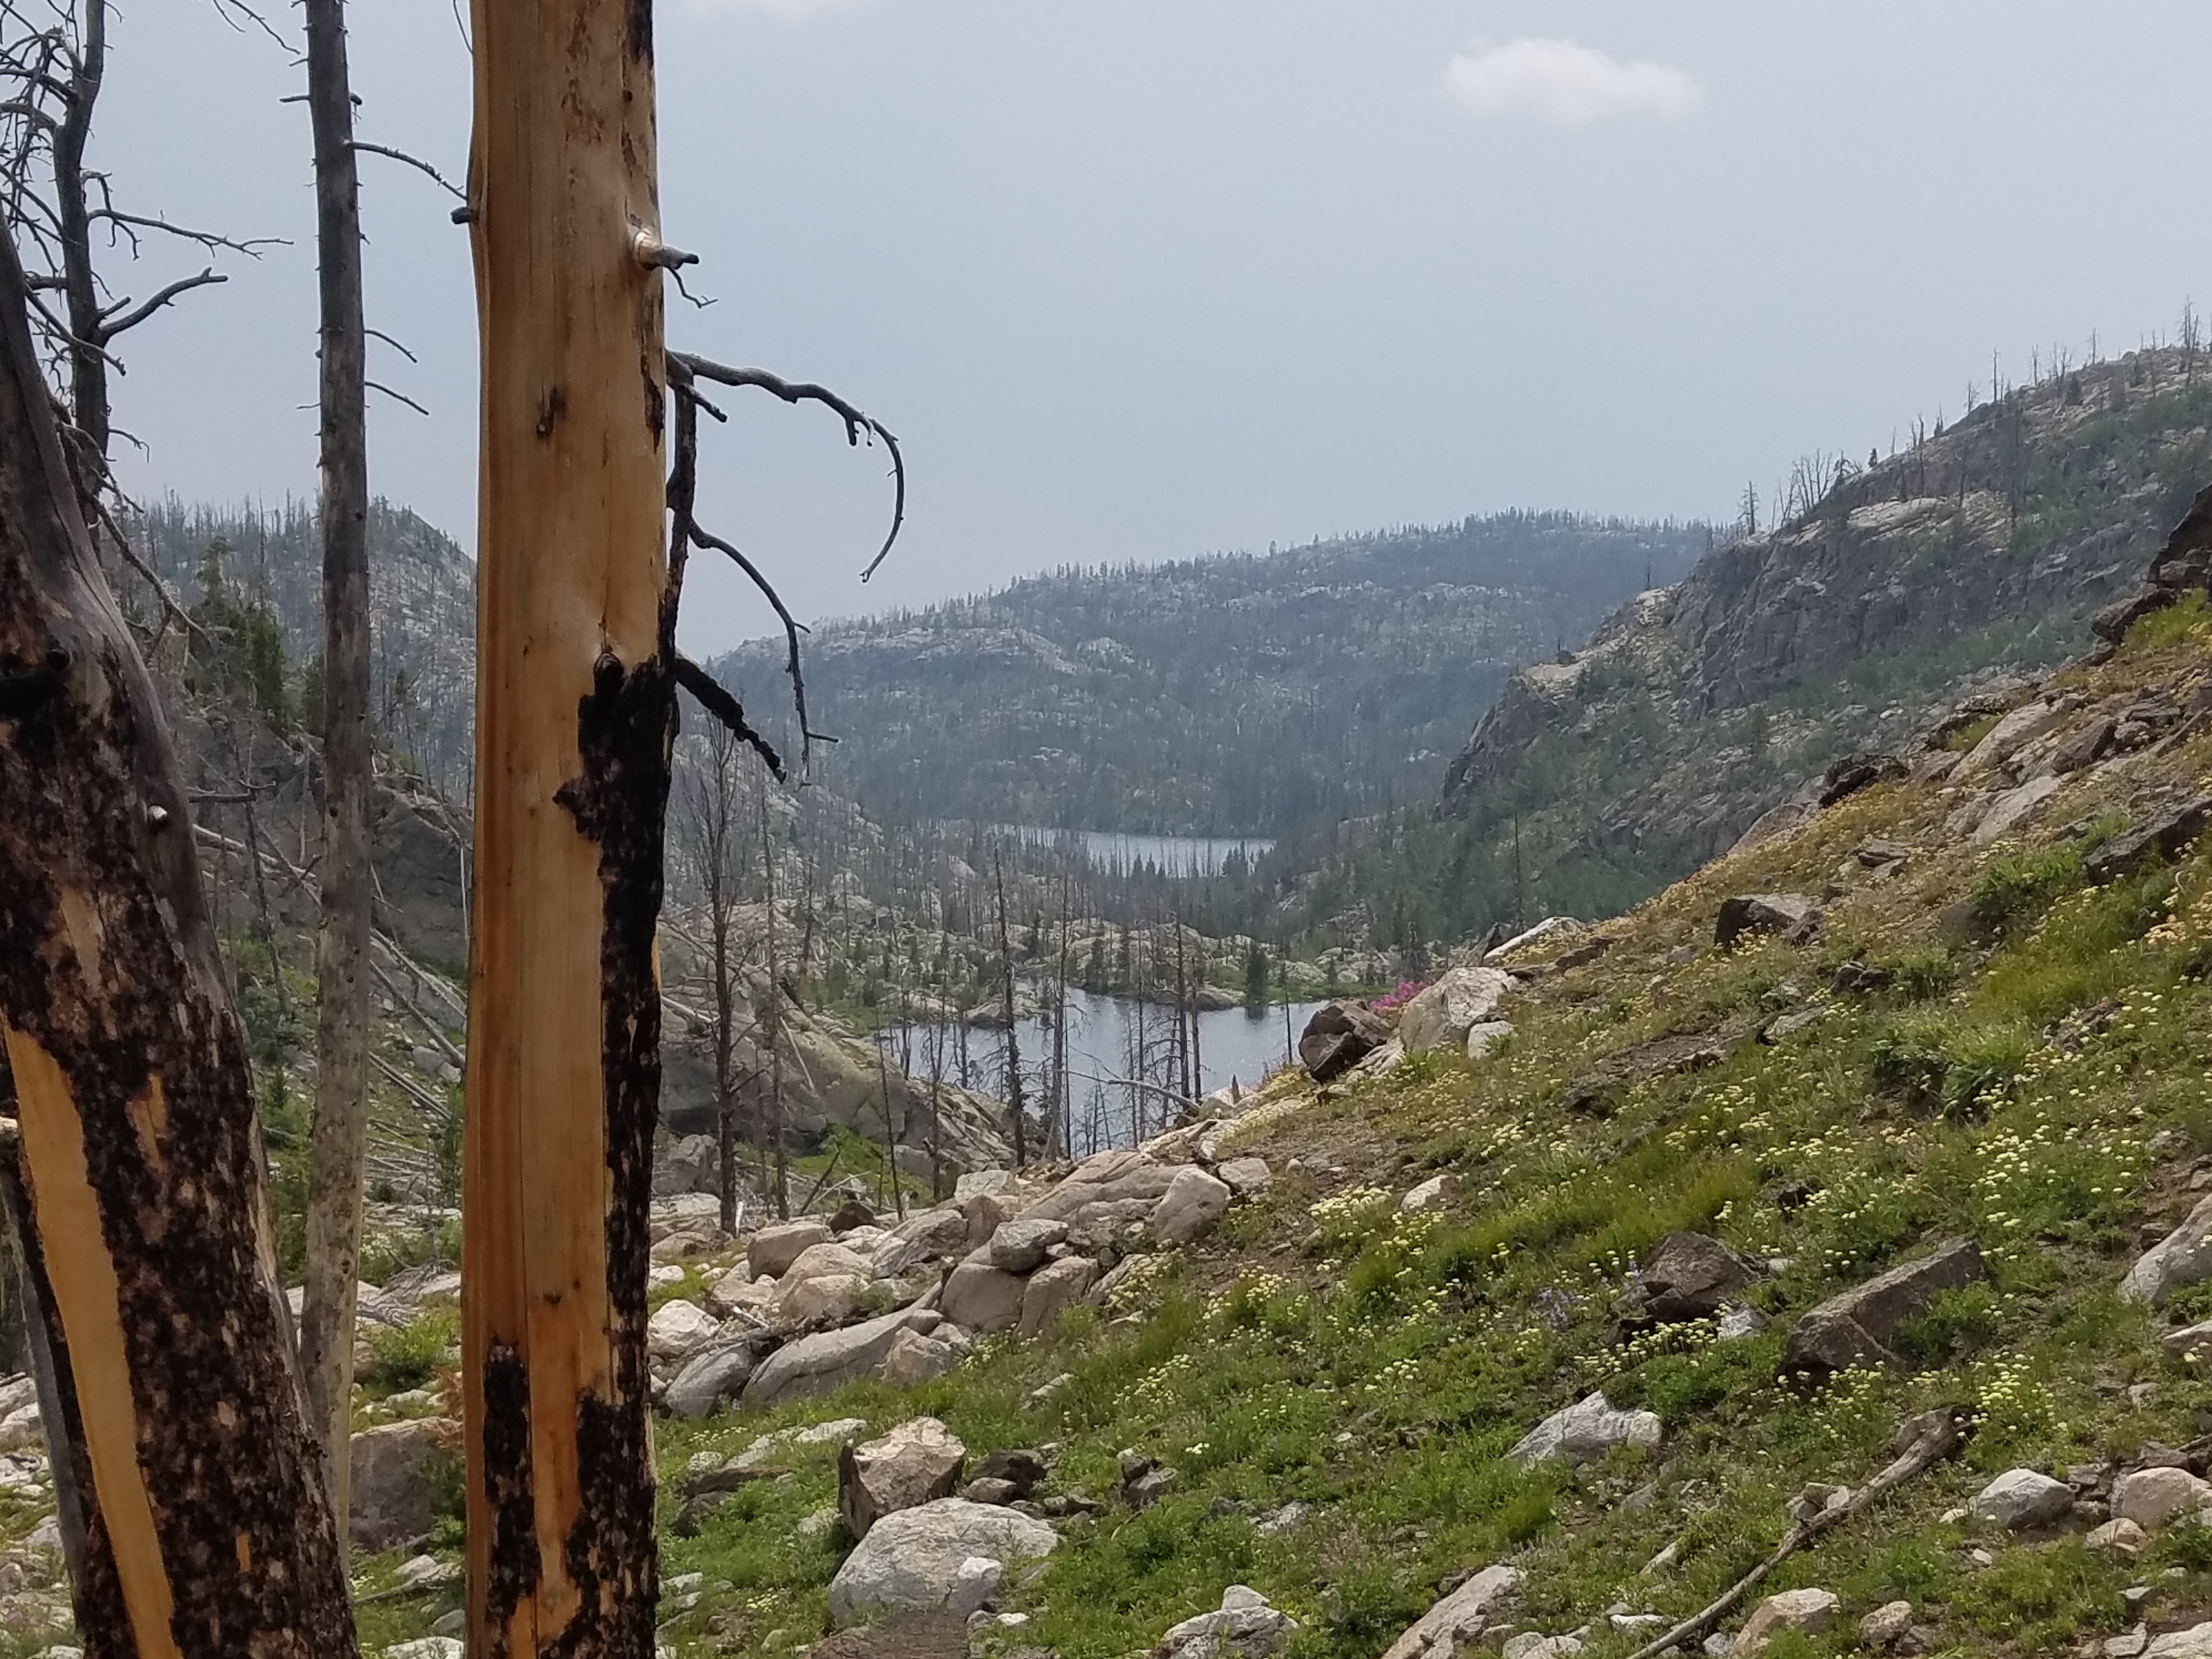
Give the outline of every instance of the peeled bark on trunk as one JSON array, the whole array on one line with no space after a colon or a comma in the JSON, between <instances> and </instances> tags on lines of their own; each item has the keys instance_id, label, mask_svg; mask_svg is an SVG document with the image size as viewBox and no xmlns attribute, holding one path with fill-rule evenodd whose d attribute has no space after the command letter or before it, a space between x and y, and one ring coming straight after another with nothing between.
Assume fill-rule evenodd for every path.
<instances>
[{"instance_id":1,"label":"peeled bark on trunk","mask_svg":"<svg viewBox=\"0 0 2212 1659\"><path fill-rule=\"evenodd\" d=\"M310 115L313 125L320 289L320 499L325 652L323 747L324 803L318 963L317 1066L311 1145L301 1353L303 1380L336 1512L345 1515L349 1504L350 1411L368 1103L368 951L371 927L368 815L372 780L369 721L370 642L365 409L365 347L360 215L343 0L305 0Z\"/></svg>"},{"instance_id":2,"label":"peeled bark on trunk","mask_svg":"<svg viewBox=\"0 0 2212 1659\"><path fill-rule=\"evenodd\" d=\"M356 1652L337 1535L291 1360L244 1036L228 996L202 893L188 805L154 688L95 562L28 328L24 276L11 245L0 237L0 1026L15 1089L28 1226L50 1292L40 1310L63 1419L56 1431L84 1510L85 1557L72 1589L88 1659L348 1656Z\"/></svg>"},{"instance_id":3,"label":"peeled bark on trunk","mask_svg":"<svg viewBox=\"0 0 2212 1659\"><path fill-rule=\"evenodd\" d=\"M464 1410L467 1460L469 1648L475 1658L635 1659L653 1653L657 1588L645 1333L651 1158L659 1084L660 1006L653 959L673 728L673 572L663 548L665 370L657 235L650 8L641 0L475 0L475 126L470 203L482 346L476 858L464 1167Z\"/></svg>"}]
</instances>

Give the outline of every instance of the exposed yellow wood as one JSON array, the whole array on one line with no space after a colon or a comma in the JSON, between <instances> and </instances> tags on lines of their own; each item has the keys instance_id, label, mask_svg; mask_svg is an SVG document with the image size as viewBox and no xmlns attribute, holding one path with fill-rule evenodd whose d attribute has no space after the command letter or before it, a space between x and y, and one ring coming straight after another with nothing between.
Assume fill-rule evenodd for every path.
<instances>
[{"instance_id":1,"label":"exposed yellow wood","mask_svg":"<svg viewBox=\"0 0 2212 1659\"><path fill-rule=\"evenodd\" d=\"M114 1267L104 1240L99 1203L88 1179L81 1120L66 1076L42 1045L27 1035L5 1027L3 1034L15 1085L21 1133L36 1224L70 1355L99 1504L112 1546L138 1659L179 1659L172 1629L173 1593L161 1551L151 1502L138 1461L122 1449L136 1446L138 1425Z\"/></svg>"},{"instance_id":2,"label":"exposed yellow wood","mask_svg":"<svg viewBox=\"0 0 2212 1659\"><path fill-rule=\"evenodd\" d=\"M632 669L658 649L664 483L657 420L662 364L658 276L632 253L638 227L657 228L650 60L632 49L641 10L624 0L475 0L476 114L471 198L482 343L477 814L465 1164L465 1352L468 1358L471 1632L480 1644L491 1529L483 1500L483 1357L510 1350L526 1365L537 1583L505 1626L509 1652L533 1656L576 1615L582 1594L568 1570L568 1545L584 1500L577 1486L577 1401L611 1395L601 943L605 900L598 849L555 794L582 775L578 715L603 657Z\"/></svg>"}]
</instances>

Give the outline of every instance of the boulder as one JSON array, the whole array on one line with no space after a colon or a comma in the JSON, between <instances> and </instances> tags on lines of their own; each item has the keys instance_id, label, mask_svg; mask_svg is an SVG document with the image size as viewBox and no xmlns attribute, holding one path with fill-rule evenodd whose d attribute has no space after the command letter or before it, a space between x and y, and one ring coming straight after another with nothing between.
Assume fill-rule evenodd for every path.
<instances>
[{"instance_id":1,"label":"boulder","mask_svg":"<svg viewBox=\"0 0 2212 1659\"><path fill-rule=\"evenodd\" d=\"M987 1455L974 1469L975 1479L1003 1481L1012 1488L1016 1498L1027 1498L1044 1480L1048 1472L1042 1455L1037 1451L1020 1448L1000 1449Z\"/></svg>"},{"instance_id":2,"label":"boulder","mask_svg":"<svg viewBox=\"0 0 2212 1659\"><path fill-rule=\"evenodd\" d=\"M655 1197L719 1191L719 1149L715 1137L706 1133L674 1138L660 1150L654 1161L651 1194Z\"/></svg>"},{"instance_id":3,"label":"boulder","mask_svg":"<svg viewBox=\"0 0 2212 1659\"><path fill-rule=\"evenodd\" d=\"M982 1557L1006 1567L1048 1555L1060 1541L1050 1525L1011 1509L943 1498L883 1516L847 1558L830 1583L828 1603L832 1621L840 1627L907 1612L932 1612L948 1606L963 1567L972 1558Z\"/></svg>"},{"instance_id":4,"label":"boulder","mask_svg":"<svg viewBox=\"0 0 2212 1659\"><path fill-rule=\"evenodd\" d=\"M1006 1573L1003 1564L987 1557L970 1557L963 1561L956 1574L953 1586L947 1602L947 1611L963 1618L981 1612L995 1599Z\"/></svg>"},{"instance_id":5,"label":"boulder","mask_svg":"<svg viewBox=\"0 0 2212 1659\"><path fill-rule=\"evenodd\" d=\"M1500 1659L1570 1659L1583 1651L1584 1644L1578 1636L1570 1633L1547 1636L1537 1632L1527 1632L1508 1638L1500 1649Z\"/></svg>"},{"instance_id":6,"label":"boulder","mask_svg":"<svg viewBox=\"0 0 2212 1659\"><path fill-rule=\"evenodd\" d=\"M1987 844L2007 835L2029 819L2050 797L2058 793L2063 786L2062 779L2045 773L1996 795L1987 805L1972 836L1976 844Z\"/></svg>"},{"instance_id":7,"label":"boulder","mask_svg":"<svg viewBox=\"0 0 2212 1659\"><path fill-rule=\"evenodd\" d=\"M370 1427L351 1436L349 1534L355 1547L374 1553L423 1539L433 1528L441 1479L454 1456L448 1448L459 1443L459 1425L446 1419L426 1419Z\"/></svg>"},{"instance_id":8,"label":"boulder","mask_svg":"<svg viewBox=\"0 0 2212 1659\"><path fill-rule=\"evenodd\" d=\"M1022 1183L1013 1170L1004 1168L991 1168L959 1175L956 1180L953 1198L956 1206L963 1206L970 1198L985 1194L999 1194L1018 1197Z\"/></svg>"},{"instance_id":9,"label":"boulder","mask_svg":"<svg viewBox=\"0 0 2212 1659\"><path fill-rule=\"evenodd\" d=\"M1914 1609L1911 1601L1899 1600L1887 1602L1866 1614L1859 1622L1858 1632L1862 1644L1880 1648L1893 1647L1902 1641L1912 1626Z\"/></svg>"},{"instance_id":10,"label":"boulder","mask_svg":"<svg viewBox=\"0 0 2212 1659\"><path fill-rule=\"evenodd\" d=\"M1049 1264L1037 1271L1027 1281L1024 1291L1018 1333L1026 1338L1046 1330L1063 1310L1079 1303L1098 1275L1096 1264L1084 1256L1071 1256Z\"/></svg>"},{"instance_id":11,"label":"boulder","mask_svg":"<svg viewBox=\"0 0 2212 1659\"><path fill-rule=\"evenodd\" d=\"M901 1331L912 1330L927 1336L942 1322L942 1316L933 1310L910 1307L846 1328L806 1335L777 1350L757 1366L744 1387L743 1400L749 1406L760 1406L830 1391L854 1378L878 1374L889 1349Z\"/></svg>"},{"instance_id":12,"label":"boulder","mask_svg":"<svg viewBox=\"0 0 2212 1659\"><path fill-rule=\"evenodd\" d=\"M1273 1172L1264 1158L1254 1155L1228 1160L1218 1165L1213 1172L1238 1199L1252 1199L1264 1194L1273 1183Z\"/></svg>"},{"instance_id":13,"label":"boulder","mask_svg":"<svg viewBox=\"0 0 2212 1659\"><path fill-rule=\"evenodd\" d=\"M1406 1002L1400 1017L1397 1033L1407 1051L1416 1054L1446 1049L1463 1052L1471 1028L1492 1020L1499 1006L1515 988L1516 981L1500 969L1465 966L1452 969Z\"/></svg>"},{"instance_id":14,"label":"boulder","mask_svg":"<svg viewBox=\"0 0 2212 1659\"><path fill-rule=\"evenodd\" d=\"M1714 1317L1761 1276L1756 1265L1718 1240L1696 1232L1679 1231L1664 1236L1646 1255L1638 1267L1636 1301L1641 1311L1668 1323Z\"/></svg>"},{"instance_id":15,"label":"boulder","mask_svg":"<svg viewBox=\"0 0 2212 1659\"><path fill-rule=\"evenodd\" d=\"M1026 1285L1024 1278L992 1267L987 1261L969 1260L957 1267L945 1282L940 1304L945 1317L975 1333L988 1334L1012 1328L1018 1323Z\"/></svg>"},{"instance_id":16,"label":"boulder","mask_svg":"<svg viewBox=\"0 0 2212 1659\"><path fill-rule=\"evenodd\" d=\"M1005 1223L994 1232L988 1246L989 1265L1001 1271L1017 1274L1030 1273L1043 1264L1052 1246L1066 1242L1069 1230L1066 1222L1049 1217L1033 1219L1017 1219Z\"/></svg>"},{"instance_id":17,"label":"boulder","mask_svg":"<svg viewBox=\"0 0 2212 1659\"><path fill-rule=\"evenodd\" d=\"M902 1424L877 1438L857 1445L848 1443L840 1450L838 1506L850 1532L861 1540L884 1516L951 1496L957 1489L966 1455L965 1445L937 1419L923 1416Z\"/></svg>"},{"instance_id":18,"label":"boulder","mask_svg":"<svg viewBox=\"0 0 2212 1659\"><path fill-rule=\"evenodd\" d=\"M2094 1528L2084 1538L2085 1546L2090 1549L2108 1551L2130 1557L2139 1554L2149 1543L2148 1533L2137 1522L2125 1518L2106 1521Z\"/></svg>"},{"instance_id":19,"label":"boulder","mask_svg":"<svg viewBox=\"0 0 2212 1659\"><path fill-rule=\"evenodd\" d=\"M720 1334L720 1323L696 1304L679 1298L665 1304L648 1319L647 1331L648 1352L654 1358L666 1361L684 1362L716 1340Z\"/></svg>"},{"instance_id":20,"label":"boulder","mask_svg":"<svg viewBox=\"0 0 2212 1659\"><path fill-rule=\"evenodd\" d=\"M1439 1174L1419 1182L1401 1196L1399 1205L1401 1211L1408 1214L1421 1214L1442 1209L1449 1200L1452 1182L1449 1174Z\"/></svg>"},{"instance_id":21,"label":"boulder","mask_svg":"<svg viewBox=\"0 0 2212 1659\"><path fill-rule=\"evenodd\" d=\"M861 1198L848 1194L827 1220L833 1235L841 1237L858 1229L873 1227L877 1219L875 1210Z\"/></svg>"},{"instance_id":22,"label":"boulder","mask_svg":"<svg viewBox=\"0 0 2212 1659\"><path fill-rule=\"evenodd\" d=\"M751 1278L749 1267L741 1264L717 1279L707 1291L702 1301L708 1311L725 1318L744 1313L757 1320L764 1319L775 1307L778 1282L772 1278Z\"/></svg>"},{"instance_id":23,"label":"boulder","mask_svg":"<svg viewBox=\"0 0 2212 1659\"><path fill-rule=\"evenodd\" d=\"M775 1305L775 1322L787 1329L813 1324L842 1322L864 1304L872 1280L854 1273L823 1273L799 1279L779 1289Z\"/></svg>"},{"instance_id":24,"label":"boulder","mask_svg":"<svg viewBox=\"0 0 2212 1659\"><path fill-rule=\"evenodd\" d=\"M382 1659L465 1659L465 1644L455 1638L434 1635L413 1639L386 1646L381 1650ZM49 1656L58 1650L48 1650Z\"/></svg>"},{"instance_id":25,"label":"boulder","mask_svg":"<svg viewBox=\"0 0 2212 1659\"><path fill-rule=\"evenodd\" d=\"M1152 1234L1170 1245L1190 1243L1209 1231L1227 1210L1232 1195L1230 1186L1194 1165L1179 1169L1148 1218Z\"/></svg>"},{"instance_id":26,"label":"boulder","mask_svg":"<svg viewBox=\"0 0 2212 1659\"><path fill-rule=\"evenodd\" d=\"M1600 1459L1617 1447L1625 1445L1655 1449L1663 1438L1663 1425L1657 1414L1644 1410L1622 1410L1613 1407L1601 1392L1596 1392L1543 1420L1511 1449L1507 1457L1516 1463L1528 1465L1559 1457L1576 1463Z\"/></svg>"},{"instance_id":27,"label":"boulder","mask_svg":"<svg viewBox=\"0 0 2212 1659\"><path fill-rule=\"evenodd\" d=\"M1272 1607L1262 1595L1244 1585L1231 1585L1224 1594L1219 1610L1183 1620L1167 1630L1151 1651L1150 1659L1259 1659L1286 1651L1299 1628L1295 1620Z\"/></svg>"},{"instance_id":28,"label":"boulder","mask_svg":"<svg viewBox=\"0 0 2212 1659\"><path fill-rule=\"evenodd\" d=\"M883 1380L896 1386L915 1387L936 1379L952 1369L961 1357L960 1351L933 1335L924 1335L910 1329L899 1332L885 1352L881 1368Z\"/></svg>"},{"instance_id":29,"label":"boulder","mask_svg":"<svg viewBox=\"0 0 2212 1659\"><path fill-rule=\"evenodd\" d=\"M2070 1486L2034 1470L2022 1468L1998 1475L1978 1493L1969 1506L1975 1517L1989 1524L2015 1530L2049 1525L2068 1515L2075 1497Z\"/></svg>"},{"instance_id":30,"label":"boulder","mask_svg":"<svg viewBox=\"0 0 2212 1659\"><path fill-rule=\"evenodd\" d=\"M2212 1358L2212 1320L2196 1323L2162 1334L2160 1342L2167 1353L2187 1363L2201 1364Z\"/></svg>"},{"instance_id":31,"label":"boulder","mask_svg":"<svg viewBox=\"0 0 2212 1659\"><path fill-rule=\"evenodd\" d=\"M1722 902L1716 924L1715 942L1725 951L1749 934L1778 933L1794 943L1806 943L1817 933L1822 915L1815 901L1802 894L1766 893L1733 896Z\"/></svg>"},{"instance_id":32,"label":"boulder","mask_svg":"<svg viewBox=\"0 0 2212 1659\"><path fill-rule=\"evenodd\" d=\"M751 1347L740 1344L714 1346L698 1353L684 1364L667 1389L665 1403L671 1414L679 1419L696 1419L709 1417L720 1404L738 1399L757 1364Z\"/></svg>"},{"instance_id":33,"label":"boulder","mask_svg":"<svg viewBox=\"0 0 2212 1659\"><path fill-rule=\"evenodd\" d=\"M766 1225L755 1233L747 1245L747 1265L751 1277L779 1278L810 1248L829 1243L832 1237L830 1228L821 1221L809 1219Z\"/></svg>"},{"instance_id":34,"label":"boulder","mask_svg":"<svg viewBox=\"0 0 2212 1659\"><path fill-rule=\"evenodd\" d=\"M976 1245L985 1244L999 1228L1017 1218L1022 1212L1022 1201L1012 1194L986 1193L972 1196L961 1206L969 1243Z\"/></svg>"},{"instance_id":35,"label":"boulder","mask_svg":"<svg viewBox=\"0 0 2212 1659\"><path fill-rule=\"evenodd\" d=\"M1775 1636L1785 1632L1796 1632L1810 1636L1824 1635L1833 1625L1841 1601L1835 1594L1826 1589L1808 1588L1781 1592L1765 1598L1739 1632L1727 1650L1734 1659L1757 1653Z\"/></svg>"},{"instance_id":36,"label":"boulder","mask_svg":"<svg viewBox=\"0 0 2212 1659\"><path fill-rule=\"evenodd\" d=\"M894 1228L886 1241L877 1247L872 1260L877 1275L890 1278L900 1277L917 1267L963 1254L969 1247L967 1219L957 1208L940 1208L916 1212Z\"/></svg>"},{"instance_id":37,"label":"boulder","mask_svg":"<svg viewBox=\"0 0 2212 1659\"><path fill-rule=\"evenodd\" d=\"M2159 1305L2175 1291L2212 1276L2212 1196L2201 1200L2180 1225L2137 1260L2120 1284L2119 1293L2124 1299Z\"/></svg>"},{"instance_id":38,"label":"boulder","mask_svg":"<svg viewBox=\"0 0 2212 1659\"><path fill-rule=\"evenodd\" d=\"M2113 1519L2130 1521L2148 1531L2156 1531L2180 1517L2197 1516L2212 1507L2212 1486L2187 1470L2177 1468L2150 1468L2122 1475L2113 1484L2110 1508Z\"/></svg>"},{"instance_id":39,"label":"boulder","mask_svg":"<svg viewBox=\"0 0 2212 1659\"><path fill-rule=\"evenodd\" d=\"M2181 1630L2168 1632L2152 1638L2140 1659L2212 1659L2212 1622L2205 1622Z\"/></svg>"},{"instance_id":40,"label":"boulder","mask_svg":"<svg viewBox=\"0 0 2212 1659\"><path fill-rule=\"evenodd\" d=\"M1515 1028L1509 1021L1492 1020L1480 1023L1468 1028L1465 1042L1465 1054L1469 1061L1480 1061L1486 1059L1514 1035Z\"/></svg>"},{"instance_id":41,"label":"boulder","mask_svg":"<svg viewBox=\"0 0 2212 1659\"><path fill-rule=\"evenodd\" d=\"M1150 1205L1164 1194L1182 1166L1163 1164L1133 1148L1102 1152L1083 1161L1048 1194L1021 1212L1024 1219L1060 1219L1070 1221L1072 1231L1079 1225L1081 1213L1095 1206L1139 1202Z\"/></svg>"},{"instance_id":42,"label":"boulder","mask_svg":"<svg viewBox=\"0 0 2212 1659\"><path fill-rule=\"evenodd\" d=\"M1316 1083L1329 1083L1392 1039L1389 1026L1362 1003L1341 1000L1326 1005L1311 1017L1300 1039L1298 1048L1299 1061Z\"/></svg>"},{"instance_id":43,"label":"boulder","mask_svg":"<svg viewBox=\"0 0 2212 1659\"><path fill-rule=\"evenodd\" d=\"M1986 1272L1978 1248L1969 1240L1947 1242L1930 1255L1898 1267L1816 1305L1802 1317L1788 1339L1783 1364L1787 1371L1822 1375L1872 1364L1903 1364L1895 1347L1899 1326L1905 1319L1924 1310L1936 1294L1980 1280Z\"/></svg>"},{"instance_id":44,"label":"boulder","mask_svg":"<svg viewBox=\"0 0 2212 1659\"><path fill-rule=\"evenodd\" d=\"M2140 825L2112 838L2091 852L2085 860L2085 872L2091 882L2101 885L2137 872L2153 863L2172 859L2199 838L2212 823L2212 795L2195 797L2162 811Z\"/></svg>"},{"instance_id":45,"label":"boulder","mask_svg":"<svg viewBox=\"0 0 2212 1659\"><path fill-rule=\"evenodd\" d=\"M872 1257L838 1243L823 1242L807 1247L798 1255L778 1277L779 1290L784 1291L810 1278L833 1276L853 1276L866 1280L873 1276Z\"/></svg>"}]
</instances>

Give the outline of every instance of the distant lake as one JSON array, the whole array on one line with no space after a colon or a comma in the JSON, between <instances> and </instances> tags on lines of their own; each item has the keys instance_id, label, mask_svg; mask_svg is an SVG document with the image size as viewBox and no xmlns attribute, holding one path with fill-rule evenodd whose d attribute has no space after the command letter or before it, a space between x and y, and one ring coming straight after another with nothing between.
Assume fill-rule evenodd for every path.
<instances>
[{"instance_id":1,"label":"distant lake","mask_svg":"<svg viewBox=\"0 0 2212 1659\"><path fill-rule=\"evenodd\" d=\"M1167 876L1200 877L1218 875L1232 852L1241 852L1247 860L1255 860L1276 846L1273 838L1250 836L1218 837L1169 836L1092 830L1055 830L1035 826L994 824L984 826L993 833L1016 837L1027 845L1059 848L1079 848L1085 861L1104 872L1128 872L1149 864Z\"/></svg>"},{"instance_id":2,"label":"distant lake","mask_svg":"<svg viewBox=\"0 0 2212 1659\"><path fill-rule=\"evenodd\" d=\"M1173 1025L1172 1009L1071 988L1068 993L1067 1067L1076 1155L1129 1144L1158 1132L1182 1109L1177 1103L1131 1085L1140 1036L1150 1061L1143 1073L1152 1084L1167 1085L1165 1057ZM1293 1001L1286 1011L1278 1003L1255 1017L1242 1008L1198 1014L1200 1097L1235 1080L1248 1090L1285 1065L1297 1036L1322 1003ZM919 1080L929 1077L935 1055L945 1083L959 1083L959 1028L920 1024L889 1029L880 1034L892 1058ZM1025 1097L1034 1111L1051 1097L1046 1085L1054 1048L1048 1020L1020 1020L1016 1029ZM968 1085L995 1097L1004 1097L1004 1031L966 1028Z\"/></svg>"}]
</instances>

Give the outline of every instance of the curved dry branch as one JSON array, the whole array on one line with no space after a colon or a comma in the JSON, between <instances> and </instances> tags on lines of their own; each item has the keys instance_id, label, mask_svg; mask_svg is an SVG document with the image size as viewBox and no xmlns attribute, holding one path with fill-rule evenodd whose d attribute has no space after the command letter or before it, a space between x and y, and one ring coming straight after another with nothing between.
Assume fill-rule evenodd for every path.
<instances>
[{"instance_id":1,"label":"curved dry branch","mask_svg":"<svg viewBox=\"0 0 2212 1659\"><path fill-rule=\"evenodd\" d=\"M356 138L351 143L351 149L357 153L372 154L396 161L420 171L455 198L465 203L466 192L453 184L430 163L400 149Z\"/></svg>"},{"instance_id":2,"label":"curved dry branch","mask_svg":"<svg viewBox=\"0 0 2212 1659\"><path fill-rule=\"evenodd\" d=\"M787 780L781 756L763 735L751 727L738 701L702 666L690 658L678 654L673 659L675 683L689 692L702 708L760 757L779 783Z\"/></svg>"},{"instance_id":3,"label":"curved dry branch","mask_svg":"<svg viewBox=\"0 0 2212 1659\"><path fill-rule=\"evenodd\" d=\"M794 704L801 734L801 777L808 775L812 743L818 741L834 742L837 739L812 731L809 720L799 635L810 630L797 622L774 586L748 556L729 542L693 524L690 535L693 546L720 552L735 562L767 599L784 625L787 644L787 672L793 681Z\"/></svg>"},{"instance_id":4,"label":"curved dry branch","mask_svg":"<svg viewBox=\"0 0 2212 1659\"><path fill-rule=\"evenodd\" d=\"M109 316L100 325L103 339L111 339L134 327L183 294L196 289L228 283L228 276L208 267L198 275L173 281L144 301L118 317L111 314L131 304L127 297L108 307Z\"/></svg>"},{"instance_id":5,"label":"curved dry branch","mask_svg":"<svg viewBox=\"0 0 2212 1659\"><path fill-rule=\"evenodd\" d=\"M869 580L887 557L902 527L905 508L906 474L899 441L889 428L831 390L816 383L790 381L763 369L729 367L692 354L670 352L671 365L680 365L686 379L695 377L735 387L762 389L787 403L817 402L829 408L845 422L849 445L857 447L865 436L881 439L890 454L896 483L893 520L884 544L860 574L862 581Z\"/></svg>"}]
</instances>

